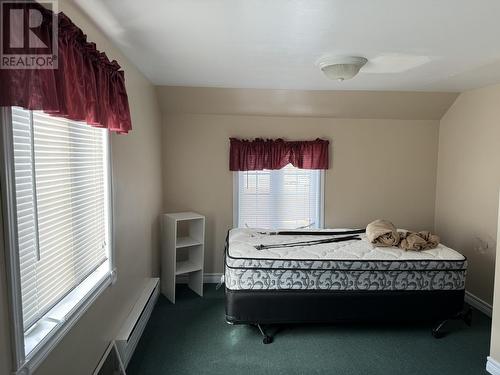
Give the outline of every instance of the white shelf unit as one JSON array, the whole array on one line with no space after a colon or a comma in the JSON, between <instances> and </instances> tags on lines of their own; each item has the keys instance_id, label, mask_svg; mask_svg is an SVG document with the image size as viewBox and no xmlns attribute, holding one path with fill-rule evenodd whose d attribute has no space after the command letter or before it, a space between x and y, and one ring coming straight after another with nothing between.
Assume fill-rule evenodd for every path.
<instances>
[{"instance_id":1,"label":"white shelf unit","mask_svg":"<svg viewBox=\"0 0 500 375\"><path fill-rule=\"evenodd\" d=\"M161 293L167 297L172 303L175 303L175 297L176 275L188 275L188 286L199 295L203 296L203 274L204 252L205 224L205 217L199 214L192 212L183 212L179 213L170 213L161 215L162 248L161 259Z\"/></svg>"}]
</instances>

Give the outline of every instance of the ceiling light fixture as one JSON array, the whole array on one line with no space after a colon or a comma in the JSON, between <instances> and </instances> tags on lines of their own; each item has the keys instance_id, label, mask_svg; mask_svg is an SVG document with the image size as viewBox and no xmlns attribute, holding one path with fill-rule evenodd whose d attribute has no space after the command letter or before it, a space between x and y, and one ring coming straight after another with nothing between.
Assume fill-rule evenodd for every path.
<instances>
[{"instance_id":1,"label":"ceiling light fixture","mask_svg":"<svg viewBox=\"0 0 500 375\"><path fill-rule=\"evenodd\" d=\"M323 72L327 77L333 80L337 80L341 82L345 80L351 79L358 74L361 68L366 64L368 60L363 57L348 56L346 57L326 57L319 60L317 64Z\"/></svg>"}]
</instances>

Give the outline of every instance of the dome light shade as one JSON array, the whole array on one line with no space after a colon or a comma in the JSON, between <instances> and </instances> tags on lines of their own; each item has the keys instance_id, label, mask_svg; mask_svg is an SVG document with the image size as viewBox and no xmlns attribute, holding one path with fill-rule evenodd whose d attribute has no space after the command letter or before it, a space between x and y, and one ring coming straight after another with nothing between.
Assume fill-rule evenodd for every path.
<instances>
[{"instance_id":1,"label":"dome light shade","mask_svg":"<svg viewBox=\"0 0 500 375\"><path fill-rule=\"evenodd\" d=\"M342 81L350 79L357 75L361 68L366 64L368 60L363 57L350 57L329 58L325 58L318 61L318 65L325 75L330 79L335 80Z\"/></svg>"}]
</instances>

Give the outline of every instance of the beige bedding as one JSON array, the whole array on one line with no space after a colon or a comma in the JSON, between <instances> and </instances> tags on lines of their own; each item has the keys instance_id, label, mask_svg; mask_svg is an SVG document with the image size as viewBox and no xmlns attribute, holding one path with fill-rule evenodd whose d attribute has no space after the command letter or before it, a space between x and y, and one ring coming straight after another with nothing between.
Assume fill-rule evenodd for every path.
<instances>
[{"instance_id":1,"label":"beige bedding","mask_svg":"<svg viewBox=\"0 0 500 375\"><path fill-rule=\"evenodd\" d=\"M399 247L405 250L416 250L414 251L426 250L436 248L439 244L440 240L439 236L428 231L421 231L419 232L404 232L400 234L401 242L399 243Z\"/></svg>"},{"instance_id":2,"label":"beige bedding","mask_svg":"<svg viewBox=\"0 0 500 375\"><path fill-rule=\"evenodd\" d=\"M400 235L396 228L390 221L378 219L372 222L367 226L366 231L366 235L369 241L377 246L386 247L398 246L400 239Z\"/></svg>"},{"instance_id":3,"label":"beige bedding","mask_svg":"<svg viewBox=\"0 0 500 375\"><path fill-rule=\"evenodd\" d=\"M398 247L405 250L421 251L436 248L439 244L440 240L439 236L428 231L413 232L407 231L398 231L396 227L390 221L378 219L367 225L366 232L366 236L370 242L379 247Z\"/></svg>"}]
</instances>

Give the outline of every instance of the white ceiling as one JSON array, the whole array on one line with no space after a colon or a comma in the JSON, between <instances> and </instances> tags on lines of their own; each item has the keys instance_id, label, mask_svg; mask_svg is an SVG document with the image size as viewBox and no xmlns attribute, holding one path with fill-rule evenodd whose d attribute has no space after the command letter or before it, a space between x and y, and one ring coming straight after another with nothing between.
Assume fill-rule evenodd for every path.
<instances>
[{"instance_id":1,"label":"white ceiling","mask_svg":"<svg viewBox=\"0 0 500 375\"><path fill-rule=\"evenodd\" d=\"M229 0L74 0L86 12L154 84L161 85L326 90L394 90L461 91L500 82L500 0ZM320 57L327 55L357 55L367 57L370 61L353 80L342 82L328 80L315 64Z\"/></svg>"}]
</instances>

